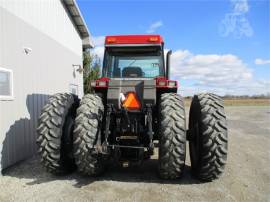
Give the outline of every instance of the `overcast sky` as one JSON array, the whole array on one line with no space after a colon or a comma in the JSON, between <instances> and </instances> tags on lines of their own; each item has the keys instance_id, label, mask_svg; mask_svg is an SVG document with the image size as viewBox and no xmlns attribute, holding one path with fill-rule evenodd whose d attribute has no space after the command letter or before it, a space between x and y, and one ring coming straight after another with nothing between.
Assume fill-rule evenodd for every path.
<instances>
[{"instance_id":1,"label":"overcast sky","mask_svg":"<svg viewBox=\"0 0 270 202\"><path fill-rule=\"evenodd\" d=\"M222 95L226 94L247 95L266 93L270 93L270 1L264 0L255 0L251 1L243 0L195 0L189 1L185 0L131 1L118 0L113 1L95 0L77 0L78 4L93 37L96 47L93 51L103 58L103 48L104 36L118 34L161 34L165 41L165 49L173 49L172 62L171 78L179 81L180 85L179 91L185 96L200 92L209 91Z\"/></svg>"}]
</instances>

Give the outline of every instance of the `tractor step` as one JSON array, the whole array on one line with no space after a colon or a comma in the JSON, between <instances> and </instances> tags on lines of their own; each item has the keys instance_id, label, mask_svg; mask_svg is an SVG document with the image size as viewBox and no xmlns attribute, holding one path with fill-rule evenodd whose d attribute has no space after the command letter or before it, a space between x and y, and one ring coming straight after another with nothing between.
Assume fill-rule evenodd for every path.
<instances>
[{"instance_id":1,"label":"tractor step","mask_svg":"<svg viewBox=\"0 0 270 202\"><path fill-rule=\"evenodd\" d=\"M112 147L114 150L115 146L117 148L123 148L138 149L147 149L148 147L135 146L121 145L108 145L108 147Z\"/></svg>"},{"instance_id":2,"label":"tractor step","mask_svg":"<svg viewBox=\"0 0 270 202\"><path fill-rule=\"evenodd\" d=\"M137 140L138 138L138 136L119 136L121 137L116 137L116 141L123 140Z\"/></svg>"}]
</instances>

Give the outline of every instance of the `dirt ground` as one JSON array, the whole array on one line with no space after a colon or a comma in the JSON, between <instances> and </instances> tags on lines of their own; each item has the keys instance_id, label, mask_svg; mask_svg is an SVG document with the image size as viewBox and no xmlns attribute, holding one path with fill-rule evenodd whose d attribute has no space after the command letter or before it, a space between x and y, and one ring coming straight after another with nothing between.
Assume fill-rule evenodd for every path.
<instances>
[{"instance_id":1,"label":"dirt ground","mask_svg":"<svg viewBox=\"0 0 270 202\"><path fill-rule=\"evenodd\" d=\"M189 155L187 152L187 157L185 173L181 179L172 181L161 180L156 176L157 160L157 156L146 162L139 168L122 169L115 167L109 169L103 177L95 178L84 177L76 172L68 176L56 177L46 173L39 163L38 158L36 157L21 163L7 170L0 179L0 201L110 201L218 201L270 201L270 107L264 106L248 107L226 107L229 129L229 153L227 165L224 175L219 179L213 182L207 183L201 183L191 177Z\"/></svg>"}]
</instances>

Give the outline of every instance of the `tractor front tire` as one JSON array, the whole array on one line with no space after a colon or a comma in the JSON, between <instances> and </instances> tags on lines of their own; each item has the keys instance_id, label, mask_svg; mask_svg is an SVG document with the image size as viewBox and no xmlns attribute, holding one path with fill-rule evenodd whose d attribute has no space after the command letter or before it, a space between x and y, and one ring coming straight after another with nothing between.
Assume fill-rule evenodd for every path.
<instances>
[{"instance_id":1,"label":"tractor front tire","mask_svg":"<svg viewBox=\"0 0 270 202\"><path fill-rule=\"evenodd\" d=\"M160 123L159 134L159 174L161 178L166 179L174 179L178 178L182 175L185 164L186 142L186 125L184 103L182 97L177 94L173 93L165 93L161 95L159 106L159 119Z\"/></svg>"},{"instance_id":2,"label":"tractor front tire","mask_svg":"<svg viewBox=\"0 0 270 202\"><path fill-rule=\"evenodd\" d=\"M100 135L102 128L102 123L104 111L104 107L101 99L98 95L94 94L86 94L82 99L79 107L77 110L77 116L75 121L74 140L74 151L75 161L79 171L83 174L90 176L97 176L101 174L104 170L103 155L97 152L95 146L98 140L98 136Z\"/></svg>"},{"instance_id":3,"label":"tractor front tire","mask_svg":"<svg viewBox=\"0 0 270 202\"><path fill-rule=\"evenodd\" d=\"M208 93L205 93L194 96L191 104L189 120L190 141L189 144L191 163L192 171L194 176L203 181L211 181L217 178L222 174L224 170L227 157L228 142L227 137L227 123L223 105L222 99L216 95Z\"/></svg>"},{"instance_id":4,"label":"tractor front tire","mask_svg":"<svg viewBox=\"0 0 270 202\"><path fill-rule=\"evenodd\" d=\"M74 121L76 114L76 110L78 103L78 98L74 95L66 93L60 93L49 97L48 103L43 107L39 120L38 124L37 133L37 139L38 151L41 156L41 161L45 167L50 173L57 174L65 174L74 170L76 167L73 156L73 148L72 144L73 140L73 135Z\"/></svg>"}]
</instances>

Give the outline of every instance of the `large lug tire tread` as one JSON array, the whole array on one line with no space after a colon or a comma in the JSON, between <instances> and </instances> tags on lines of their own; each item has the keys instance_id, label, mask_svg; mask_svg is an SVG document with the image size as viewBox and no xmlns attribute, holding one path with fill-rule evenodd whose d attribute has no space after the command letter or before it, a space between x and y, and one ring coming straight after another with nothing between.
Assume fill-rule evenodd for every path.
<instances>
[{"instance_id":1,"label":"large lug tire tread","mask_svg":"<svg viewBox=\"0 0 270 202\"><path fill-rule=\"evenodd\" d=\"M181 177L185 165L186 147L186 124L184 104L182 97L175 93L165 93L161 95L159 106L160 121L159 138L160 136L159 146L159 174L161 178L166 179L175 179Z\"/></svg>"},{"instance_id":2,"label":"large lug tire tread","mask_svg":"<svg viewBox=\"0 0 270 202\"><path fill-rule=\"evenodd\" d=\"M75 164L74 159L66 154L63 150L63 141L64 135L63 133L65 121L68 114L73 110L75 111L74 107L76 107L76 96L66 93L60 93L49 97L47 104L43 108L39 119L37 131L37 137L38 153L40 154L42 163L49 172L53 174L64 174L72 171L76 168Z\"/></svg>"},{"instance_id":3,"label":"large lug tire tread","mask_svg":"<svg viewBox=\"0 0 270 202\"><path fill-rule=\"evenodd\" d=\"M74 141L74 153L75 161L79 171L80 172L85 175L92 176L97 176L103 173L104 169L104 166L102 154L98 153L94 147L96 143L98 135L101 131L102 127L102 123L104 111L104 107L101 99L98 95L94 94L86 94L82 99L79 107L77 110L77 116L75 120Z\"/></svg>"},{"instance_id":4,"label":"large lug tire tread","mask_svg":"<svg viewBox=\"0 0 270 202\"><path fill-rule=\"evenodd\" d=\"M224 171L225 165L227 158L228 140L227 127L227 123L223 105L223 100L218 96L214 94L206 93L202 93L204 94L195 95L192 101L190 113L190 119L198 119L200 127L199 138L199 148L200 152L197 154L194 154L198 156L198 161L194 167L192 160L191 162L192 170L194 175L199 179L203 181L211 181L218 178ZM190 128L194 127L191 124ZM189 121L192 123L192 120Z\"/></svg>"}]
</instances>

